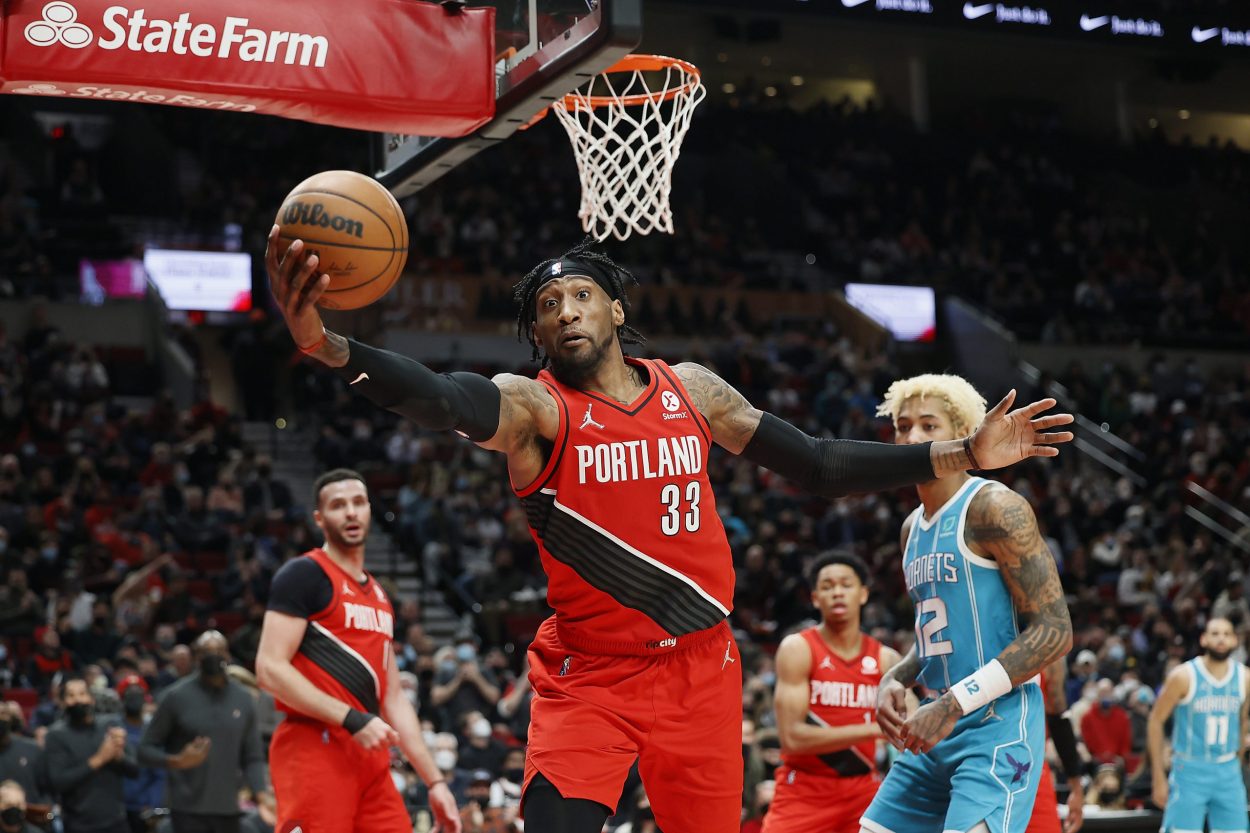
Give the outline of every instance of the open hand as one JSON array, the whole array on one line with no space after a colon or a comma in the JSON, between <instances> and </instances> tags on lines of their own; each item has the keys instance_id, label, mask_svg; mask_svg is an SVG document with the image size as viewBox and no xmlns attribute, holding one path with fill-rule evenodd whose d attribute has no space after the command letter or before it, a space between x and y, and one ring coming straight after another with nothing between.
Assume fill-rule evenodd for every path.
<instances>
[{"instance_id":1,"label":"open hand","mask_svg":"<svg viewBox=\"0 0 1250 833\"><path fill-rule=\"evenodd\" d=\"M1034 456L1055 456L1059 453L1055 445L1072 441L1075 435L1069 431L1045 433L1048 429L1072 423L1075 418L1070 414L1037 415L1057 405L1054 398L1043 399L1013 411L1009 411L1017 396L1014 388L988 413L970 439L975 465L978 470L991 470L1005 467Z\"/></svg>"}]
</instances>

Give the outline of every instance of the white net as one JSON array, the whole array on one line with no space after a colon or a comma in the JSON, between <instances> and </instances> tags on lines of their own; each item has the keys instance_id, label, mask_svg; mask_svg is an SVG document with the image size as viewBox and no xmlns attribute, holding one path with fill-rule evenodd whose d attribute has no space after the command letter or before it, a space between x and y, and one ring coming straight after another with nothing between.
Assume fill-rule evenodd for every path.
<instances>
[{"instance_id":1,"label":"white net","mask_svg":"<svg viewBox=\"0 0 1250 833\"><path fill-rule=\"evenodd\" d=\"M579 170L582 192L579 214L584 230L601 241L611 235L623 241L633 233L645 235L654 231L674 233L670 200L672 173L694 110L707 94L696 69L686 62L650 56L630 56L616 66L593 78L585 88L571 93L551 107L569 134Z\"/></svg>"}]
</instances>

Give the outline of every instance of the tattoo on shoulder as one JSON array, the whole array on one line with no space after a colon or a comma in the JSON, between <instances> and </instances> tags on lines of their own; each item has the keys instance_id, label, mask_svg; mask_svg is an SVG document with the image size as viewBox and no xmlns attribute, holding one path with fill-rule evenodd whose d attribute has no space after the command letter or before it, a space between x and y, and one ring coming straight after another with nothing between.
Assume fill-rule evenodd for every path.
<instances>
[{"instance_id":1,"label":"tattoo on shoulder","mask_svg":"<svg viewBox=\"0 0 1250 833\"><path fill-rule=\"evenodd\" d=\"M673 369L691 397L693 405L701 412L711 425L716 442L734 452L740 452L749 442L759 424L759 413L742 394L714 373L701 365L687 362L675 365Z\"/></svg>"},{"instance_id":2,"label":"tattoo on shoulder","mask_svg":"<svg viewBox=\"0 0 1250 833\"><path fill-rule=\"evenodd\" d=\"M1002 656L1003 665L1015 683L1027 679L1064 653L1071 635L1070 617L1052 554L1039 533L1032 509L1024 498L1011 490L996 488L977 498L969 511L969 537L995 556L1005 583L1010 591L1023 628L1021 634Z\"/></svg>"}]
</instances>

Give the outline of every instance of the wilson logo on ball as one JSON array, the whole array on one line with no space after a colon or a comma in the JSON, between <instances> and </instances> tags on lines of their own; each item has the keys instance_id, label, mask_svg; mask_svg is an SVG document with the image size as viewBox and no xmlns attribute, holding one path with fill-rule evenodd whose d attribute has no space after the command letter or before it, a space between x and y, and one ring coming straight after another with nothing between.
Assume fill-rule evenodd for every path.
<instances>
[{"instance_id":1,"label":"wilson logo on ball","mask_svg":"<svg viewBox=\"0 0 1250 833\"><path fill-rule=\"evenodd\" d=\"M322 203L291 202L285 206L281 221L282 226L295 224L325 228L351 235L358 238L363 236L363 222L342 216L329 214Z\"/></svg>"}]
</instances>

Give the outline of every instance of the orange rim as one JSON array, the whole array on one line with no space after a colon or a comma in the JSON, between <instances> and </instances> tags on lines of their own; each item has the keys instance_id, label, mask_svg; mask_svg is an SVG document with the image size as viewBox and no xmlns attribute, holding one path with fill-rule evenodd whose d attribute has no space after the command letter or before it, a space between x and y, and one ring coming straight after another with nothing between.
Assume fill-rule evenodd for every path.
<instances>
[{"instance_id":1,"label":"orange rim","mask_svg":"<svg viewBox=\"0 0 1250 833\"><path fill-rule=\"evenodd\" d=\"M641 93L624 96L583 96L574 92L555 102L553 106L560 106L567 110L589 105L592 109L616 105L623 106L638 106L648 102L655 103L672 99L680 95L691 94L700 83L700 72L697 67L687 61L665 56L632 54L626 56L600 74L604 75L638 71L663 71L675 67L681 70L687 79L685 83L658 93Z\"/></svg>"}]
</instances>

